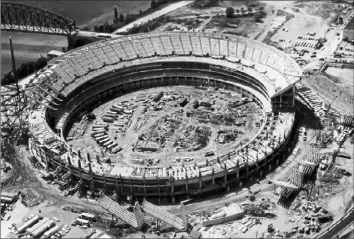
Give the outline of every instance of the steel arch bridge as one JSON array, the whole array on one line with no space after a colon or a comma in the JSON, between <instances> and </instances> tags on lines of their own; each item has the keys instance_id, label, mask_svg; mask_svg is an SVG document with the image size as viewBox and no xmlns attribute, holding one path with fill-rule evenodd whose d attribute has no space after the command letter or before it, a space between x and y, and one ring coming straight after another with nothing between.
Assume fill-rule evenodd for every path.
<instances>
[{"instance_id":1,"label":"steel arch bridge","mask_svg":"<svg viewBox=\"0 0 354 239\"><path fill-rule=\"evenodd\" d=\"M36 33L48 34L61 35L71 35L72 32L76 31L75 21L49 11L19 3L13 2L1 2L1 30L10 31L14 31Z\"/></svg>"}]
</instances>

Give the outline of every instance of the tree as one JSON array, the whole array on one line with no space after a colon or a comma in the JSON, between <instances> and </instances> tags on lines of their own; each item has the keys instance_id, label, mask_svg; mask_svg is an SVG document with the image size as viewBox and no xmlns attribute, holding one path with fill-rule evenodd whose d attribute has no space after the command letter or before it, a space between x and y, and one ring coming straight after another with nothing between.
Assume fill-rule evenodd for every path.
<instances>
[{"instance_id":1,"label":"tree","mask_svg":"<svg viewBox=\"0 0 354 239\"><path fill-rule=\"evenodd\" d=\"M241 10L237 9L235 10L238 15L240 12L240 11Z\"/></svg>"},{"instance_id":2,"label":"tree","mask_svg":"<svg viewBox=\"0 0 354 239\"><path fill-rule=\"evenodd\" d=\"M230 18L234 16L234 12L235 12L234 8L230 7L228 7L225 12L227 17Z\"/></svg>"},{"instance_id":3,"label":"tree","mask_svg":"<svg viewBox=\"0 0 354 239\"><path fill-rule=\"evenodd\" d=\"M154 9L158 7L156 6L158 6L156 1L155 0L151 0L151 8Z\"/></svg>"},{"instance_id":4,"label":"tree","mask_svg":"<svg viewBox=\"0 0 354 239\"><path fill-rule=\"evenodd\" d=\"M34 67L37 72L39 69L41 69L47 65L47 59L45 57L41 56L34 64Z\"/></svg>"},{"instance_id":5,"label":"tree","mask_svg":"<svg viewBox=\"0 0 354 239\"><path fill-rule=\"evenodd\" d=\"M118 11L116 6L114 6L114 14L115 20L117 23L118 19Z\"/></svg>"},{"instance_id":6,"label":"tree","mask_svg":"<svg viewBox=\"0 0 354 239\"><path fill-rule=\"evenodd\" d=\"M108 33L112 32L111 31L110 25L106 22L103 26L103 32Z\"/></svg>"},{"instance_id":7,"label":"tree","mask_svg":"<svg viewBox=\"0 0 354 239\"><path fill-rule=\"evenodd\" d=\"M92 122L93 121L96 119L96 115L91 112L87 114L87 116L88 120Z\"/></svg>"},{"instance_id":8,"label":"tree","mask_svg":"<svg viewBox=\"0 0 354 239\"><path fill-rule=\"evenodd\" d=\"M124 16L125 15L121 14L119 16L119 22L124 22Z\"/></svg>"},{"instance_id":9,"label":"tree","mask_svg":"<svg viewBox=\"0 0 354 239\"><path fill-rule=\"evenodd\" d=\"M99 32L104 32L104 25L100 25L99 28Z\"/></svg>"}]
</instances>

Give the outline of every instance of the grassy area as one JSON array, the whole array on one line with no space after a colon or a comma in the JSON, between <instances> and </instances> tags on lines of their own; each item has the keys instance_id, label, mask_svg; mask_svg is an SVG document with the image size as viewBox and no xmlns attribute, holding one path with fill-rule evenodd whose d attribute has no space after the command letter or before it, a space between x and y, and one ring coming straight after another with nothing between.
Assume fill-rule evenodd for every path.
<instances>
[{"instance_id":1,"label":"grassy area","mask_svg":"<svg viewBox=\"0 0 354 239\"><path fill-rule=\"evenodd\" d=\"M335 15L343 10L343 8L337 6L340 4L335 4L335 3L328 1L319 2L315 1L317 2L312 2L300 3L293 6L297 8L298 8L310 15L314 16L318 16L322 18L323 19L328 19L335 16Z\"/></svg>"},{"instance_id":2,"label":"grassy area","mask_svg":"<svg viewBox=\"0 0 354 239\"><path fill-rule=\"evenodd\" d=\"M216 26L221 27L233 28L237 28L237 26L241 23L241 19L239 18L233 17L235 18L228 18L224 16L213 16L209 23L207 24L206 28L211 28Z\"/></svg>"}]
</instances>

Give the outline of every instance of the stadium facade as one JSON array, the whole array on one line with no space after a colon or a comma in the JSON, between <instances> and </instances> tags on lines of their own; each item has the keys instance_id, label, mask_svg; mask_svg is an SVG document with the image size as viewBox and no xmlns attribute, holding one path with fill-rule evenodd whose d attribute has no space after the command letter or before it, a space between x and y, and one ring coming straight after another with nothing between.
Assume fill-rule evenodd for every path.
<instances>
[{"instance_id":1,"label":"stadium facade","mask_svg":"<svg viewBox=\"0 0 354 239\"><path fill-rule=\"evenodd\" d=\"M295 116L294 105L294 84L301 79L302 72L296 62L284 53L267 45L245 38L229 35L183 32L164 32L132 35L96 42L66 53L54 59L29 82L28 86L36 85L31 96L34 100L35 108L29 117L30 133L30 150L34 157L47 169L56 173L57 177L77 183L81 188L93 191L103 190L107 193L116 193L121 196L145 197L172 200L183 199L222 189L227 190L231 187L238 187L247 182L263 176L278 165L280 161L288 155L293 144L293 128ZM139 175L135 174L137 167L117 165L106 166L99 157L91 158L68 145L65 140L73 121L83 110L92 109L108 98L116 97L129 92L154 87L173 85L210 86L232 90L262 106L266 113L266 117L257 135L245 145L240 145L224 155L218 155L215 160L164 168L144 167L139 168Z\"/></svg>"}]
</instances>

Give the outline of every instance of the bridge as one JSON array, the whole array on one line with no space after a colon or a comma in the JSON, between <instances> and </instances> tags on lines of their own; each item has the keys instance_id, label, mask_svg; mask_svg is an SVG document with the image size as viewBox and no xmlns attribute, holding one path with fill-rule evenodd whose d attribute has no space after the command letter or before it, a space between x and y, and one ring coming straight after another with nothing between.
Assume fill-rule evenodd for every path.
<instances>
[{"instance_id":1,"label":"bridge","mask_svg":"<svg viewBox=\"0 0 354 239\"><path fill-rule=\"evenodd\" d=\"M74 32L76 32L76 26L74 21L52 12L35 7L19 3L13 2L1 2L1 30L9 31L26 32L47 34L60 35L70 35Z\"/></svg>"}]
</instances>

